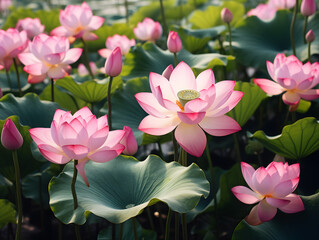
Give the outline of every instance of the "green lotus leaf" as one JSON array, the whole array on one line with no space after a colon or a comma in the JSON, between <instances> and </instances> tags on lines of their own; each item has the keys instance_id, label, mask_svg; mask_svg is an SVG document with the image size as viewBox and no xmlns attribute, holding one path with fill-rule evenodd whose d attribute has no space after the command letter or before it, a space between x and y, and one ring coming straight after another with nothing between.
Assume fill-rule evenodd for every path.
<instances>
[{"instance_id":1,"label":"green lotus leaf","mask_svg":"<svg viewBox=\"0 0 319 240\"><path fill-rule=\"evenodd\" d=\"M265 222L260 225L256 226L250 226L247 222L243 220L238 224L233 233L232 240L252 239L265 240L272 240L295 239L313 239L317 237L318 223L317 219L319 212L319 193L309 196L300 196L303 202L305 207L304 211L298 213L288 214L278 211L274 219L268 222Z\"/></svg>"},{"instance_id":2,"label":"green lotus leaf","mask_svg":"<svg viewBox=\"0 0 319 240\"><path fill-rule=\"evenodd\" d=\"M1 71L0 74L0 87L3 93L4 92L8 92L10 91L18 93L19 89L18 90L17 76L15 72L11 71L9 73L9 78L11 79L12 89L11 91L10 84L8 81L7 76L5 72ZM28 89L31 85L27 83L27 75L23 72L22 72L19 74L20 78L20 82L22 91L24 91Z\"/></svg>"},{"instance_id":3,"label":"green lotus leaf","mask_svg":"<svg viewBox=\"0 0 319 240\"><path fill-rule=\"evenodd\" d=\"M20 98L16 97L11 94L7 94L0 99L0 119L5 119L10 116L15 115L19 116L20 124L30 126L31 128L38 127L50 127L55 111L59 108L59 104L46 101L41 101L37 95L33 93L27 93L26 95Z\"/></svg>"},{"instance_id":4,"label":"green lotus leaf","mask_svg":"<svg viewBox=\"0 0 319 240\"><path fill-rule=\"evenodd\" d=\"M142 228L142 227L136 220L136 224L137 232L139 239L155 240L157 239L156 232ZM135 240L134 237L132 224L132 220L129 220L123 223L123 232L122 239L125 240ZM99 232L97 240L112 240L112 228L110 227L105 229L104 229ZM116 239L120 239L119 238L120 225L116 225L116 236L115 234Z\"/></svg>"},{"instance_id":5,"label":"green lotus leaf","mask_svg":"<svg viewBox=\"0 0 319 240\"><path fill-rule=\"evenodd\" d=\"M0 229L9 223L16 223L16 211L14 205L12 203L5 199L0 199L0 213L1 211L0 218Z\"/></svg>"},{"instance_id":6,"label":"green lotus leaf","mask_svg":"<svg viewBox=\"0 0 319 240\"><path fill-rule=\"evenodd\" d=\"M167 50L163 50L150 42L146 42L144 45L138 44L135 48L131 49L131 52L126 55L121 75L124 80L128 80L133 78L149 76L150 72L155 72L161 74L165 70L167 66L174 63L174 55ZM194 55L183 48L181 51L177 53L177 57L179 61L183 61L193 68L202 70L205 69L212 68L215 66L226 66L228 57L226 56L214 53L202 54L198 54Z\"/></svg>"},{"instance_id":7,"label":"green lotus leaf","mask_svg":"<svg viewBox=\"0 0 319 240\"><path fill-rule=\"evenodd\" d=\"M18 156L20 168L20 172L21 178L34 171L39 168L44 163L42 163L33 159L30 147L32 141L31 137L28 131L30 127L20 125L19 117L15 116L11 116L10 119L12 119L23 138L23 144L18 150ZM0 173L5 177L12 182L15 182L15 172L12 157L12 152L4 148L1 143L0 148L0 153L1 157L0 166ZM2 132L2 129L6 120L0 120L0 132Z\"/></svg>"},{"instance_id":8,"label":"green lotus leaf","mask_svg":"<svg viewBox=\"0 0 319 240\"><path fill-rule=\"evenodd\" d=\"M13 183L6 178L2 175L0 173L0 199L5 198L9 197L8 196L8 192L9 194L10 188L12 188L14 186Z\"/></svg>"},{"instance_id":9,"label":"green lotus leaf","mask_svg":"<svg viewBox=\"0 0 319 240\"><path fill-rule=\"evenodd\" d=\"M91 212L96 215L104 218L113 223L121 223L141 213L143 209L160 201L165 203L174 211L181 213L188 212L196 206L202 196L207 197L209 192L209 184L203 172L197 165L193 164L187 168L182 166L175 162L166 163L158 157L154 155L150 155L146 160L141 162L132 157L124 156L119 156L110 162L104 163L96 163L92 161L86 164L85 171L91 187L86 186L82 178L78 176L76 184L76 190L78 198L78 207L74 212L73 207L73 200L70 186L73 174L73 163L67 164L63 171L58 177L54 177L49 183L50 205L52 210L57 218L64 223L73 223L82 224L86 221L85 214Z\"/></svg>"},{"instance_id":10,"label":"green lotus leaf","mask_svg":"<svg viewBox=\"0 0 319 240\"><path fill-rule=\"evenodd\" d=\"M108 91L108 83L109 79L107 79L99 81L87 81L83 83L79 83L75 81L70 77L66 77L62 79L58 79L56 82L56 85L65 89L71 93L76 97L86 102L91 103L96 103L101 101L107 97ZM114 92L116 88L118 88L121 84L121 78L117 77L113 79L111 92Z\"/></svg>"},{"instance_id":11,"label":"green lotus leaf","mask_svg":"<svg viewBox=\"0 0 319 240\"><path fill-rule=\"evenodd\" d=\"M315 118L311 117L307 117L299 120L292 124L284 127L281 134L277 136L267 136L264 132L260 130L254 133L253 137L259 140L266 148L275 153L287 158L299 160L299 159L307 156L319 149L319 122Z\"/></svg>"},{"instance_id":12,"label":"green lotus leaf","mask_svg":"<svg viewBox=\"0 0 319 240\"><path fill-rule=\"evenodd\" d=\"M231 26L235 26L238 21L242 19L245 13L245 8L243 4L233 1L226 1L228 2L223 2L222 5L218 6L210 6L205 9L206 10L196 10L193 14L189 21L192 25L192 28L197 29L206 29L214 27L221 25L225 25L225 24L221 19L221 10L224 8L228 8L233 14L233 19L231 23Z\"/></svg>"},{"instance_id":13,"label":"green lotus leaf","mask_svg":"<svg viewBox=\"0 0 319 240\"><path fill-rule=\"evenodd\" d=\"M232 41L233 45L233 49L237 59L244 65L262 69L262 70L267 71L266 66L266 61L268 60L272 62L277 54L283 52L288 55L292 55L292 50L290 38L290 28L292 13L287 10L279 10L272 21L268 22L264 22L254 16L248 17L238 24L236 29L233 30L233 37ZM297 56L302 61L306 60L308 56L307 51L307 44L304 44L302 35L304 22L304 16L298 15L295 26L295 41ZM317 37L319 34L319 13L317 12L314 16L310 17L308 23L308 29L312 29ZM311 49L312 53L319 53L319 41L314 41L311 45Z\"/></svg>"},{"instance_id":14,"label":"green lotus leaf","mask_svg":"<svg viewBox=\"0 0 319 240\"><path fill-rule=\"evenodd\" d=\"M240 82L236 82L235 89L236 90L244 92L244 94L241 100L240 101L232 111L230 111L228 115L235 119L239 124L240 126L244 126L246 123L251 117L259 106L262 101L262 100L266 98L266 93L260 89L261 88L256 85L251 83L246 82L242 82L238 81Z\"/></svg>"}]
</instances>

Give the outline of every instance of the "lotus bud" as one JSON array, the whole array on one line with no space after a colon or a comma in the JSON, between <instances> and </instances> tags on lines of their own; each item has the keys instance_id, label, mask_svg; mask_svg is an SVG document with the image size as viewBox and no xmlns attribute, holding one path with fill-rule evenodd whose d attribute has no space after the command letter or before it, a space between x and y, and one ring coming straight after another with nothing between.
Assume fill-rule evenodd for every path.
<instances>
[{"instance_id":1,"label":"lotus bud","mask_svg":"<svg viewBox=\"0 0 319 240\"><path fill-rule=\"evenodd\" d=\"M122 58L121 51L120 47L116 47L112 52L108 59L106 61L105 66L105 70L106 74L112 77L114 77L120 75L122 68Z\"/></svg>"},{"instance_id":2,"label":"lotus bud","mask_svg":"<svg viewBox=\"0 0 319 240\"><path fill-rule=\"evenodd\" d=\"M314 0L303 0L301 6L300 10L302 15L306 16L310 16L314 14L316 10L316 5Z\"/></svg>"},{"instance_id":3,"label":"lotus bud","mask_svg":"<svg viewBox=\"0 0 319 240\"><path fill-rule=\"evenodd\" d=\"M315 35L312 29L311 30L310 29L306 35L306 37L305 37L307 42L310 43L314 41L315 39Z\"/></svg>"},{"instance_id":4,"label":"lotus bud","mask_svg":"<svg viewBox=\"0 0 319 240\"><path fill-rule=\"evenodd\" d=\"M1 142L3 146L4 147L9 150L15 150L19 149L22 145L23 143L23 139L20 133L11 119L9 117L5 123L2 130L1 137Z\"/></svg>"},{"instance_id":5,"label":"lotus bud","mask_svg":"<svg viewBox=\"0 0 319 240\"><path fill-rule=\"evenodd\" d=\"M138 147L137 142L131 128L127 126L124 126L123 130L125 131L125 134L123 138L120 142L121 144L125 146L125 148L123 151L124 154L127 155L134 155L137 151Z\"/></svg>"},{"instance_id":6,"label":"lotus bud","mask_svg":"<svg viewBox=\"0 0 319 240\"><path fill-rule=\"evenodd\" d=\"M179 52L182 48L182 43L180 38L177 32L171 31L170 32L168 36L167 43L167 47L170 52L175 53Z\"/></svg>"},{"instance_id":7,"label":"lotus bud","mask_svg":"<svg viewBox=\"0 0 319 240\"><path fill-rule=\"evenodd\" d=\"M223 8L221 12L221 17L222 21L226 23L230 23L233 19L233 15L231 11L227 8Z\"/></svg>"}]
</instances>

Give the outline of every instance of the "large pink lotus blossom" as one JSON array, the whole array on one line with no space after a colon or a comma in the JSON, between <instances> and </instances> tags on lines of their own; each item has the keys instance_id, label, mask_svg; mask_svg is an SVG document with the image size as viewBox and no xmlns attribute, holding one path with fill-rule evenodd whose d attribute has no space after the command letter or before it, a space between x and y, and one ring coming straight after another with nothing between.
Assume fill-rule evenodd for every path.
<instances>
[{"instance_id":1,"label":"large pink lotus blossom","mask_svg":"<svg viewBox=\"0 0 319 240\"><path fill-rule=\"evenodd\" d=\"M5 30L0 29L0 61L1 69L4 67L7 71L9 70L13 62L13 58L17 57L19 53L21 53L27 49L29 41L27 37L27 33L28 32L24 31L19 32L18 30L13 28L10 28L5 31Z\"/></svg>"},{"instance_id":2,"label":"large pink lotus blossom","mask_svg":"<svg viewBox=\"0 0 319 240\"><path fill-rule=\"evenodd\" d=\"M204 131L211 135L218 136L223 136L231 134L240 130L241 128L235 120L225 114L235 107L242 97L243 93L239 91L234 91L235 81L222 81L215 84L214 72L210 69L201 72L196 79L192 70L185 62L180 62L172 72L168 79L159 74L150 72L150 81L151 93L137 93L135 96L140 105L149 115L144 118L139 126L139 130L152 135L163 135L175 130L175 137L177 141L186 152L198 157L202 155L206 145L206 137ZM185 103L185 99L190 100ZM181 95L183 99L180 99Z\"/></svg>"},{"instance_id":3,"label":"large pink lotus blossom","mask_svg":"<svg viewBox=\"0 0 319 240\"><path fill-rule=\"evenodd\" d=\"M242 162L241 165L242 174L250 189L244 186L237 186L232 188L232 191L237 198L243 203L250 204L259 203L253 207L250 213L246 218L247 222L252 225L257 225L270 220L277 214L277 208L286 213L295 213L304 210L304 206L301 198L297 195L292 193L296 188L299 182L299 177L300 171L299 164L288 165L288 163L276 162L270 163L266 168L261 167L256 170L253 167L246 163Z\"/></svg>"},{"instance_id":4,"label":"large pink lotus blossom","mask_svg":"<svg viewBox=\"0 0 319 240\"><path fill-rule=\"evenodd\" d=\"M162 27L160 23L158 22L153 21L151 18L146 18L142 21L144 22L139 22L135 28L133 29L135 36L139 39L143 41L153 41L153 42L157 40L161 37L162 33Z\"/></svg>"},{"instance_id":5,"label":"large pink lotus blossom","mask_svg":"<svg viewBox=\"0 0 319 240\"><path fill-rule=\"evenodd\" d=\"M34 128L29 130L32 138L38 146L41 153L47 160L57 164L64 164L73 159L78 160L77 169L87 185L88 185L88 181L84 169L86 163L90 160L101 163L109 161L119 155L125 148L120 142L126 132L122 130L109 131L107 116L105 115L97 119L87 107L83 107L72 116L70 112L66 112L60 109L56 110L51 127L52 128Z\"/></svg>"},{"instance_id":6,"label":"large pink lotus blossom","mask_svg":"<svg viewBox=\"0 0 319 240\"><path fill-rule=\"evenodd\" d=\"M38 83L43 81L47 76L52 79L59 79L67 76L71 69L70 65L78 60L82 53L82 48L77 48L69 49L70 45L68 39L64 37L50 36L45 34L41 34L33 38L32 42L29 47L30 52L22 53L18 56L21 62L25 65L24 70L29 73L28 82L31 83Z\"/></svg>"},{"instance_id":7,"label":"large pink lotus blossom","mask_svg":"<svg viewBox=\"0 0 319 240\"><path fill-rule=\"evenodd\" d=\"M112 51L113 50L117 47L120 47L121 51L121 53L123 56L127 54L129 51L131 46L135 46L136 44L135 39L128 39L128 37L124 35L120 35L116 34L114 36L108 37L105 44L106 44L106 48L98 50L98 52L102 57L107 58L109 57Z\"/></svg>"},{"instance_id":8,"label":"large pink lotus blossom","mask_svg":"<svg viewBox=\"0 0 319 240\"><path fill-rule=\"evenodd\" d=\"M28 17L24 19L20 19L17 23L16 28L17 29L20 31L25 30L27 33L28 38L32 41L33 37L38 35L44 31L45 27L46 26L42 25L39 18L30 18Z\"/></svg>"},{"instance_id":9,"label":"large pink lotus blossom","mask_svg":"<svg viewBox=\"0 0 319 240\"><path fill-rule=\"evenodd\" d=\"M282 96L284 103L290 105L294 105L298 104L301 98L307 100L311 100L315 99L319 97L319 89L311 89L319 83L319 64L317 63L310 64L310 61L303 65L301 61L293 55L287 57L283 54L278 54L275 58L274 63L267 61L267 66L268 72L270 76L274 81L266 79L254 79L254 83L258 85L262 90L271 95L277 95L285 92Z\"/></svg>"},{"instance_id":10,"label":"large pink lotus blossom","mask_svg":"<svg viewBox=\"0 0 319 240\"><path fill-rule=\"evenodd\" d=\"M104 22L104 18L97 16L93 16L92 11L87 3L83 2L81 6L77 5L68 5L65 9L60 11L59 19L62 26L57 27L51 31L51 35L61 36L68 37L82 38L84 40L94 40L99 39L97 35L91 32L100 28Z\"/></svg>"}]
</instances>

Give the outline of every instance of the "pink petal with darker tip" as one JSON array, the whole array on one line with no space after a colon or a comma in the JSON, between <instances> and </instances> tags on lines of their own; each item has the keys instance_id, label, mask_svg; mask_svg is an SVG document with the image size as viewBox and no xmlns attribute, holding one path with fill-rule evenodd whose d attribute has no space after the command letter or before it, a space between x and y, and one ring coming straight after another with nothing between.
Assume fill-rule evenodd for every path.
<instances>
[{"instance_id":1,"label":"pink petal with darker tip","mask_svg":"<svg viewBox=\"0 0 319 240\"><path fill-rule=\"evenodd\" d=\"M231 190L236 197L237 199L246 204L253 204L258 202L262 200L262 196L253 191L248 188L244 186L235 186L237 187L233 187Z\"/></svg>"},{"instance_id":2,"label":"pink petal with darker tip","mask_svg":"<svg viewBox=\"0 0 319 240\"><path fill-rule=\"evenodd\" d=\"M223 115L224 116L214 117L206 117L198 124L209 134L215 136L225 136L241 130L241 128L237 122L229 116Z\"/></svg>"}]
</instances>

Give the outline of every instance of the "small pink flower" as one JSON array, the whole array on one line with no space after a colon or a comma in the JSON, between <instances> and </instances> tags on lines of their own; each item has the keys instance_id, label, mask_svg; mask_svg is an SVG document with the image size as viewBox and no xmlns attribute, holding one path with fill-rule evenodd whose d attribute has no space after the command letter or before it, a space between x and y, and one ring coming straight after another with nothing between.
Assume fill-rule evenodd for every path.
<instances>
[{"instance_id":1,"label":"small pink flower","mask_svg":"<svg viewBox=\"0 0 319 240\"><path fill-rule=\"evenodd\" d=\"M288 163L276 162L270 163L266 168L261 167L256 170L251 166L249 164L242 162L241 165L242 174L250 189L244 186L237 186L232 188L233 193L242 203L250 204L259 203L253 207L250 213L245 220L252 225L257 225L270 220L277 214L277 208L286 213L296 213L304 210L304 206L301 198L297 195L292 193L296 188L299 182L299 177L300 171L299 164L288 165Z\"/></svg>"},{"instance_id":2,"label":"small pink flower","mask_svg":"<svg viewBox=\"0 0 319 240\"><path fill-rule=\"evenodd\" d=\"M8 118L5 123L2 130L1 137L1 142L4 148L8 149L9 150L15 150L19 149L22 145L23 143L23 139L20 133L13 122L10 118Z\"/></svg>"},{"instance_id":3,"label":"small pink flower","mask_svg":"<svg viewBox=\"0 0 319 240\"><path fill-rule=\"evenodd\" d=\"M59 19L62 26L56 28L51 31L51 35L61 36L66 37L70 37L81 38L85 40L94 40L98 39L97 35L91 32L100 28L104 22L104 18L98 16L94 16L89 6L86 2L82 2L81 6L75 5L68 5L65 9L60 11Z\"/></svg>"},{"instance_id":4,"label":"small pink flower","mask_svg":"<svg viewBox=\"0 0 319 240\"><path fill-rule=\"evenodd\" d=\"M13 62L13 58L17 57L19 53L21 53L27 49L29 41L27 37L27 33L28 32L24 31L19 32L18 30L13 28L10 28L5 31L5 30L0 29L0 65L1 65L8 71L10 68Z\"/></svg>"},{"instance_id":5,"label":"small pink flower","mask_svg":"<svg viewBox=\"0 0 319 240\"><path fill-rule=\"evenodd\" d=\"M159 39L161 37L162 33L162 27L160 23L159 22L155 22L151 19L149 18L145 18L143 21L138 23L136 28L133 29L135 36L139 39L143 41L155 41Z\"/></svg>"},{"instance_id":6,"label":"small pink flower","mask_svg":"<svg viewBox=\"0 0 319 240\"><path fill-rule=\"evenodd\" d=\"M293 55L287 57L283 54L278 54L275 58L274 63L267 61L267 66L268 72L273 81L266 79L254 79L254 83L258 85L262 90L268 94L273 95L278 95L284 92L286 92L281 96L285 104L292 105L298 104L301 98L307 100L313 100L319 97L319 89L313 89L319 82L319 64L317 63L310 64L309 62L303 65L301 61Z\"/></svg>"},{"instance_id":7,"label":"small pink flower","mask_svg":"<svg viewBox=\"0 0 319 240\"><path fill-rule=\"evenodd\" d=\"M305 37L306 41L309 43L314 41L315 39L315 35L312 29L310 29L307 33Z\"/></svg>"},{"instance_id":8,"label":"small pink flower","mask_svg":"<svg viewBox=\"0 0 319 240\"><path fill-rule=\"evenodd\" d=\"M121 49L118 47L116 47L112 52L110 56L107 59L105 65L105 73L110 76L113 77L120 75L122 68L122 60Z\"/></svg>"},{"instance_id":9,"label":"small pink flower","mask_svg":"<svg viewBox=\"0 0 319 240\"><path fill-rule=\"evenodd\" d=\"M169 78L169 80L160 74L150 72L150 81L151 93L144 92L135 94L135 96L140 105L149 115L144 118L139 126L139 130L151 135L163 135L175 130L175 137L177 141L185 151L197 157L201 156L206 146L206 136L204 131L213 136L223 136L231 134L240 130L241 128L235 120L225 114L235 107L242 97L243 93L238 91L234 91L235 81L222 81L215 84L215 80L214 75L211 69L201 72L196 79L193 72L186 63L180 62L172 72ZM185 103L180 97L190 100Z\"/></svg>"},{"instance_id":10,"label":"small pink flower","mask_svg":"<svg viewBox=\"0 0 319 240\"><path fill-rule=\"evenodd\" d=\"M80 63L78 66L78 72L80 76L85 76L89 75L89 73L84 64ZM96 74L97 74L99 70L94 62L90 62L89 64L92 72L94 76Z\"/></svg>"},{"instance_id":11,"label":"small pink flower","mask_svg":"<svg viewBox=\"0 0 319 240\"><path fill-rule=\"evenodd\" d=\"M123 56L127 54L129 51L131 46L135 46L136 44L135 40L133 39L129 40L126 35L121 35L115 34L114 36L110 37L108 37L105 44L106 44L106 48L104 49L100 49L98 52L102 57L107 58L108 58L114 48L115 49L116 47L120 47L121 51L121 53Z\"/></svg>"},{"instance_id":12,"label":"small pink flower","mask_svg":"<svg viewBox=\"0 0 319 240\"><path fill-rule=\"evenodd\" d=\"M182 48L182 42L177 32L171 31L170 32L168 36L167 43L167 47L170 52L175 53L179 52Z\"/></svg>"},{"instance_id":13,"label":"small pink flower","mask_svg":"<svg viewBox=\"0 0 319 240\"><path fill-rule=\"evenodd\" d=\"M77 48L69 49L70 45L68 39L64 37L50 36L45 34L41 34L33 38L32 42L29 47L30 52L26 53L22 53L18 56L21 62L25 65L24 70L29 73L28 82L31 83L38 83L43 81L47 76L52 79L59 79L67 76L71 69L70 65L78 60L82 53L82 48Z\"/></svg>"},{"instance_id":14,"label":"small pink flower","mask_svg":"<svg viewBox=\"0 0 319 240\"><path fill-rule=\"evenodd\" d=\"M123 130L125 131L125 134L123 138L120 142L121 144L125 146L125 149L123 150L123 154L128 155L133 155L137 152L138 148L137 142L135 137L131 128L127 126L124 126Z\"/></svg>"},{"instance_id":15,"label":"small pink flower","mask_svg":"<svg viewBox=\"0 0 319 240\"><path fill-rule=\"evenodd\" d=\"M97 119L86 106L78 111L72 116L70 112L66 112L62 110L56 110L51 127L52 128L34 128L29 130L32 138L38 146L41 153L47 160L57 164L64 164L73 159L78 160L77 169L87 185L89 185L84 169L86 163L90 160L101 163L109 161L116 157L124 150L124 146L120 142L126 132L122 130L109 131L107 116L105 115Z\"/></svg>"},{"instance_id":16,"label":"small pink flower","mask_svg":"<svg viewBox=\"0 0 319 240\"><path fill-rule=\"evenodd\" d=\"M310 16L314 14L316 10L316 4L314 0L303 0L301 4L301 6L300 11L302 15L306 16Z\"/></svg>"},{"instance_id":17,"label":"small pink flower","mask_svg":"<svg viewBox=\"0 0 319 240\"><path fill-rule=\"evenodd\" d=\"M32 40L34 36L38 35L44 31L45 27L46 26L42 25L39 18L35 18L33 19L28 17L24 19L20 19L17 24L16 27L19 31L25 30L29 39Z\"/></svg>"},{"instance_id":18,"label":"small pink flower","mask_svg":"<svg viewBox=\"0 0 319 240\"><path fill-rule=\"evenodd\" d=\"M223 8L221 12L221 17L222 21L226 23L230 23L233 19L233 15L231 11L227 8Z\"/></svg>"},{"instance_id":19,"label":"small pink flower","mask_svg":"<svg viewBox=\"0 0 319 240\"><path fill-rule=\"evenodd\" d=\"M12 5L12 1L10 0L0 0L0 11L8 10L10 6L11 7Z\"/></svg>"}]
</instances>

